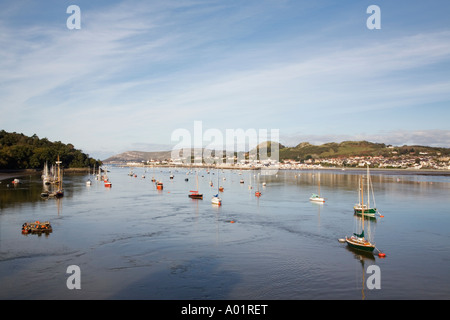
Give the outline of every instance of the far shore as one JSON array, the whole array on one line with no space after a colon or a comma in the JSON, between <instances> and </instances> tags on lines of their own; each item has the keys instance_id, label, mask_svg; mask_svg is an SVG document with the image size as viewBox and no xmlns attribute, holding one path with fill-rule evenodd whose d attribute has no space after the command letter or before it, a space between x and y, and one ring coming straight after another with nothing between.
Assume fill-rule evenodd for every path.
<instances>
[{"instance_id":1,"label":"far shore","mask_svg":"<svg viewBox=\"0 0 450 320\"><path fill-rule=\"evenodd\" d=\"M2 180L18 178L29 176L37 175L42 173L42 169L0 169L0 181ZM87 173L89 169L90 168L67 168L62 170L66 173Z\"/></svg>"},{"instance_id":2,"label":"far shore","mask_svg":"<svg viewBox=\"0 0 450 320\"><path fill-rule=\"evenodd\" d=\"M370 168L371 172L394 174L421 175L435 175L450 176L450 170L424 169L411 169L377 168ZM43 170L37 169L0 169L0 180L12 179L41 174ZM319 168L306 168L296 169L280 168L279 171L311 171L315 170L332 171L365 171L365 168L347 167L344 168L340 167L321 167ZM65 168L63 173L82 174L86 173L93 168ZM244 170L257 170L261 168L254 168L224 167L218 168L219 169ZM163 165L157 165L153 167L168 168L192 168L185 166ZM200 166L201 169L217 169L213 166ZM141 166L144 168L148 168L153 166ZM121 167L129 167L125 165L121 165ZM129 166L134 168L137 166Z\"/></svg>"}]
</instances>

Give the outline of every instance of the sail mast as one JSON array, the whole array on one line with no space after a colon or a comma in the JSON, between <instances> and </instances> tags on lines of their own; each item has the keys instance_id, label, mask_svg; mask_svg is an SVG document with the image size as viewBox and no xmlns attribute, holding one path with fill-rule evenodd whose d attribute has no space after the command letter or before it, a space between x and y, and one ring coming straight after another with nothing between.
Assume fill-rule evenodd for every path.
<instances>
[{"instance_id":1,"label":"sail mast","mask_svg":"<svg viewBox=\"0 0 450 320\"><path fill-rule=\"evenodd\" d=\"M361 203L362 215L362 230L364 233L364 196L363 187L362 174L360 178L361 180L361 195L362 199Z\"/></svg>"},{"instance_id":2,"label":"sail mast","mask_svg":"<svg viewBox=\"0 0 450 320\"><path fill-rule=\"evenodd\" d=\"M368 209L370 209L370 197L369 193L370 189L369 185L370 181L369 174L369 164L367 164L367 190L368 194L367 197Z\"/></svg>"},{"instance_id":3,"label":"sail mast","mask_svg":"<svg viewBox=\"0 0 450 320\"><path fill-rule=\"evenodd\" d=\"M320 198L320 171L318 174L318 194Z\"/></svg>"}]
</instances>

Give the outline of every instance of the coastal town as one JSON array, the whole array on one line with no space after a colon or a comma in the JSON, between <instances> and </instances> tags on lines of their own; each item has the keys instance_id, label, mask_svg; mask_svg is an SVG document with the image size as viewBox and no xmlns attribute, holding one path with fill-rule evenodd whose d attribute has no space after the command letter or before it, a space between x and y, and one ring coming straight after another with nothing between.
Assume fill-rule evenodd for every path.
<instances>
[{"instance_id":1,"label":"coastal town","mask_svg":"<svg viewBox=\"0 0 450 320\"><path fill-rule=\"evenodd\" d=\"M341 169L350 168L365 168L368 164L370 168L389 169L424 170L450 170L450 157L439 155L430 155L422 151L419 155L413 154L393 156L392 157L378 156L360 156L338 157L314 159L312 158L301 161L297 161L292 159L276 160L271 159L263 160L258 160L240 159L236 156L227 158L227 161L219 162L217 157L212 161L206 161L199 159L195 159L190 163L186 162L185 159L162 159L164 160L153 159L139 161L117 162L114 164L124 165L132 167L147 166L185 166L206 167L227 168L250 169L266 168L289 169L304 169L337 168Z\"/></svg>"}]
</instances>

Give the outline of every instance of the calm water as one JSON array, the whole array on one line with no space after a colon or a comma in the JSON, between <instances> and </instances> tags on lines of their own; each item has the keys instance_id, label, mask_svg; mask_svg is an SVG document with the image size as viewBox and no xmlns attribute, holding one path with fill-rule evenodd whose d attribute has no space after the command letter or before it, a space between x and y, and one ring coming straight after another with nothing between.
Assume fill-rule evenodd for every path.
<instances>
[{"instance_id":1,"label":"calm water","mask_svg":"<svg viewBox=\"0 0 450 320\"><path fill-rule=\"evenodd\" d=\"M255 172L225 170L219 174L219 183L225 189L221 196L224 205L217 207L210 203L211 196L217 192L217 171L199 171L199 188L205 200L192 200L186 195L196 188L195 173L186 175L187 169L148 169L145 180L141 176L145 169L136 168L137 178L128 176L129 168L112 167L108 173L114 187L108 189L94 179L91 187L86 186L87 175L65 175L65 198L44 200L40 198L42 184L39 177L23 177L20 186L13 187L8 179L0 183L0 299L301 299L450 299L450 180L449 176L372 173L376 203L384 218L366 222L374 236L377 248L386 253L386 257L366 256L348 248L337 240L352 233L360 220L353 216L352 206L357 202L358 173L351 171L280 171L277 176L266 177L261 198L254 197L256 183L253 179L253 189L249 191L248 182ZM54 231L47 236L21 235L21 224L37 220L50 220ZM66 268L75 264L81 269L81 290L68 290ZM366 282L371 273L366 271L369 265L379 266L381 289L369 289ZM312 192L317 192L319 174L322 195L326 198L325 204L310 203L308 199ZM151 180L152 175L164 182L164 190L158 192ZM241 178L246 179L244 184L238 183Z\"/></svg>"}]
</instances>

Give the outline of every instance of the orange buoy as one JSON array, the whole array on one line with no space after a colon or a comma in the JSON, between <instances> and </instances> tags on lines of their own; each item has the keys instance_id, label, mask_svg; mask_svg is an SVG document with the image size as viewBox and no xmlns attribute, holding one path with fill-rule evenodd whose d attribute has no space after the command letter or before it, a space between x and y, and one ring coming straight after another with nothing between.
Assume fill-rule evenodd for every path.
<instances>
[{"instance_id":1,"label":"orange buoy","mask_svg":"<svg viewBox=\"0 0 450 320\"><path fill-rule=\"evenodd\" d=\"M236 221L231 220L230 223L234 223Z\"/></svg>"},{"instance_id":2,"label":"orange buoy","mask_svg":"<svg viewBox=\"0 0 450 320\"><path fill-rule=\"evenodd\" d=\"M384 258L386 256L385 253L380 252L378 255L380 258Z\"/></svg>"}]
</instances>

